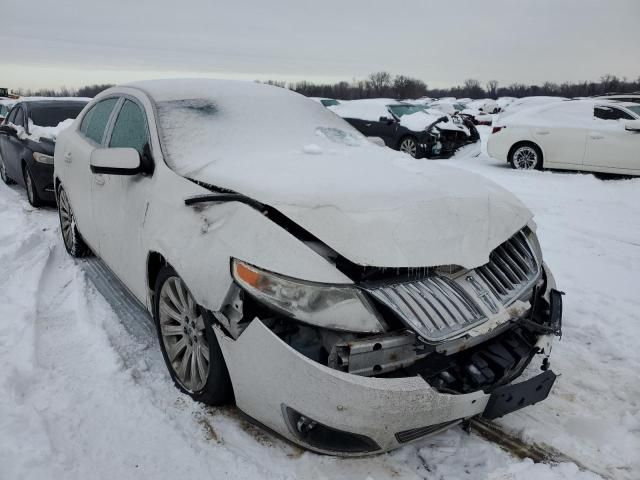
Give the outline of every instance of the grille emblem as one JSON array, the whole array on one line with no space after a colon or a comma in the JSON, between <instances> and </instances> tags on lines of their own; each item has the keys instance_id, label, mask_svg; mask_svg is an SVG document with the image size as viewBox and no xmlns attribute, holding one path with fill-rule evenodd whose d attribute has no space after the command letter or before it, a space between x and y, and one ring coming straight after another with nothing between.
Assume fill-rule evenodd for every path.
<instances>
[{"instance_id":1,"label":"grille emblem","mask_svg":"<svg viewBox=\"0 0 640 480\"><path fill-rule=\"evenodd\" d=\"M474 290L478 296L487 306L494 314L499 312L498 307L494 301L489 291L484 288L473 276L469 275L466 278L467 282L469 282Z\"/></svg>"}]
</instances>

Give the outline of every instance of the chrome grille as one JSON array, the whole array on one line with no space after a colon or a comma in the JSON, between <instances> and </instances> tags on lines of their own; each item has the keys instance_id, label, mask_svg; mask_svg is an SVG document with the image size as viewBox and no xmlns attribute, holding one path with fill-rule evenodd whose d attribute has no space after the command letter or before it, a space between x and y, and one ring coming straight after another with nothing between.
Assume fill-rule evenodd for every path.
<instances>
[{"instance_id":1,"label":"chrome grille","mask_svg":"<svg viewBox=\"0 0 640 480\"><path fill-rule=\"evenodd\" d=\"M540 267L524 232L520 231L491 252L489 263L476 269L477 273L492 291L495 296L505 305L517 298L538 278Z\"/></svg>"},{"instance_id":2,"label":"chrome grille","mask_svg":"<svg viewBox=\"0 0 640 480\"><path fill-rule=\"evenodd\" d=\"M392 309L424 339L436 341L468 329L485 320L485 316L473 300L469 298L462 288L453 281L445 277L437 276L431 276L418 280L380 286L365 288L375 298Z\"/></svg>"}]
</instances>

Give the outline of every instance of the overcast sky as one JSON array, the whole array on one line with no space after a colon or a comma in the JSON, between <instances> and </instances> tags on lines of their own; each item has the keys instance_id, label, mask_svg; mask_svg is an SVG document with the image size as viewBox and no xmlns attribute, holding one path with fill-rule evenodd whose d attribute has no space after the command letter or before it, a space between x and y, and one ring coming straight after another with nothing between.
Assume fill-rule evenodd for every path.
<instances>
[{"instance_id":1,"label":"overcast sky","mask_svg":"<svg viewBox=\"0 0 640 480\"><path fill-rule=\"evenodd\" d=\"M380 70L417 77L432 87L454 86L471 77L484 81L495 79L503 85L514 82L531 83L571 80L594 80L607 73L634 78L640 77L640 0L400 0L229 0L101 0L0 0L0 87L23 88L78 86L94 83L119 83L143 78L201 76L247 79L270 79L326 81L349 80Z\"/></svg>"}]
</instances>

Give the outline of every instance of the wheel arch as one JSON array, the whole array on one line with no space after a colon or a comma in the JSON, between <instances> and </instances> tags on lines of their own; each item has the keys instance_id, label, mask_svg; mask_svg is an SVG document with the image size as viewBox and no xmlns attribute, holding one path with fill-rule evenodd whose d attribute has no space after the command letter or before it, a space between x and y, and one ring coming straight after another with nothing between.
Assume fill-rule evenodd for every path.
<instances>
[{"instance_id":1,"label":"wheel arch","mask_svg":"<svg viewBox=\"0 0 640 480\"><path fill-rule=\"evenodd\" d=\"M149 309L153 309L155 292L155 284L160 272L164 266L172 266L160 252L155 251L151 251L147 254L146 265L146 279L149 305Z\"/></svg>"},{"instance_id":2,"label":"wheel arch","mask_svg":"<svg viewBox=\"0 0 640 480\"><path fill-rule=\"evenodd\" d=\"M540 153L541 157L540 159L539 168L544 168L544 163L546 155L543 149L540 144L533 140L526 139L528 140L520 140L514 143L509 149L507 155L507 160L511 163L512 154L517 148L521 146L528 145L532 146L537 149Z\"/></svg>"}]
</instances>

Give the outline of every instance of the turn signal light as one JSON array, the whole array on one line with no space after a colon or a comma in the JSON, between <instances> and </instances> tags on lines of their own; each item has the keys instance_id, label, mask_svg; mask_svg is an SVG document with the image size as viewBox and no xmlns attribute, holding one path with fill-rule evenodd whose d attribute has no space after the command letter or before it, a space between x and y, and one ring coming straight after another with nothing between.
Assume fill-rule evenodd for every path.
<instances>
[{"instance_id":1,"label":"turn signal light","mask_svg":"<svg viewBox=\"0 0 640 480\"><path fill-rule=\"evenodd\" d=\"M507 127L499 126L494 126L492 130L492 134L498 133L498 132Z\"/></svg>"}]
</instances>

